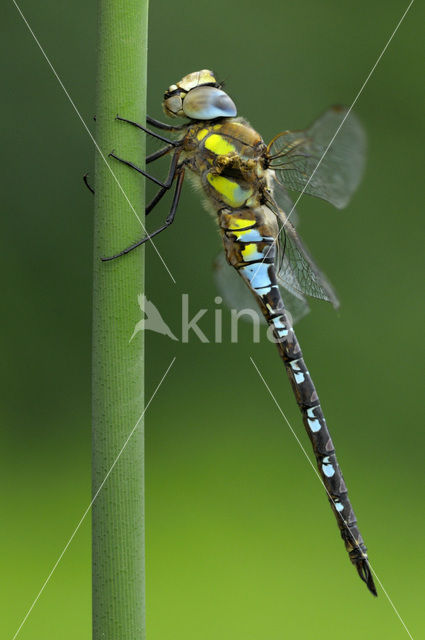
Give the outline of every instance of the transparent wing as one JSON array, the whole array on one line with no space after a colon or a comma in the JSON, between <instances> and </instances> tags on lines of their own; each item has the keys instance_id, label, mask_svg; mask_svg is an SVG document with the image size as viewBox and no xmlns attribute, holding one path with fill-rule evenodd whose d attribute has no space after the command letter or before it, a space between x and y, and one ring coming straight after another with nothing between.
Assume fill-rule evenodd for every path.
<instances>
[{"instance_id":1,"label":"transparent wing","mask_svg":"<svg viewBox=\"0 0 425 640\"><path fill-rule=\"evenodd\" d=\"M297 218L293 204L284 187L273 181L272 186L273 198L269 204L270 207L278 217L280 230L279 249L280 261L278 265L278 279L280 284L294 296L309 296L331 302L336 309L340 304L331 285L314 262L298 235L292 221Z\"/></svg>"},{"instance_id":2,"label":"transparent wing","mask_svg":"<svg viewBox=\"0 0 425 640\"><path fill-rule=\"evenodd\" d=\"M306 248L301 241L292 225L288 221L285 225L281 235L281 244L283 257L278 274L279 281L289 290L294 294L303 294L330 302L336 309L340 304L331 285L315 264Z\"/></svg>"},{"instance_id":3,"label":"transparent wing","mask_svg":"<svg viewBox=\"0 0 425 640\"><path fill-rule=\"evenodd\" d=\"M366 149L366 138L364 130L356 116L345 108L334 106L329 109L306 131L287 131L280 134L269 145L270 168L275 170L277 178L284 187L295 191L301 191L328 201L338 208L345 207L360 182L364 169Z\"/></svg>"},{"instance_id":4,"label":"transparent wing","mask_svg":"<svg viewBox=\"0 0 425 640\"><path fill-rule=\"evenodd\" d=\"M214 262L214 275L217 288L224 301L230 309L234 309L238 311L245 309L253 310L259 315L261 323L265 323L264 318L258 306L252 293L233 267L227 263L224 253L221 251ZM309 312L309 307L303 295L294 288L295 293L288 288L288 282L278 278L282 291L282 296L286 307L291 316L293 324L299 320ZM240 317L249 321L249 314Z\"/></svg>"},{"instance_id":5,"label":"transparent wing","mask_svg":"<svg viewBox=\"0 0 425 640\"><path fill-rule=\"evenodd\" d=\"M285 187L281 183L276 180L275 176L270 181L270 188L273 198L271 201L271 209L276 213L280 220L279 227L282 225L285 220L289 218L292 226L296 228L299 222L299 216L294 206L294 204Z\"/></svg>"}]
</instances>

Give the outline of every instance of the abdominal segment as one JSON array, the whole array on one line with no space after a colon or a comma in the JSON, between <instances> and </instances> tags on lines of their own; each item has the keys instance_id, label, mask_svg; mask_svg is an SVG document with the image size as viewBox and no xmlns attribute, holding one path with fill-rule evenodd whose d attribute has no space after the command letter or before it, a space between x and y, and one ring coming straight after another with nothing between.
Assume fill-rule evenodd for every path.
<instances>
[{"instance_id":1,"label":"abdominal segment","mask_svg":"<svg viewBox=\"0 0 425 640\"><path fill-rule=\"evenodd\" d=\"M277 234L277 224L273 216L269 216L268 210L262 207L251 209L246 208L239 210L222 209L219 213L219 220L226 257L228 261L239 273L256 296L274 299L273 292L278 297L278 289L274 266L277 248L275 241Z\"/></svg>"}]
</instances>

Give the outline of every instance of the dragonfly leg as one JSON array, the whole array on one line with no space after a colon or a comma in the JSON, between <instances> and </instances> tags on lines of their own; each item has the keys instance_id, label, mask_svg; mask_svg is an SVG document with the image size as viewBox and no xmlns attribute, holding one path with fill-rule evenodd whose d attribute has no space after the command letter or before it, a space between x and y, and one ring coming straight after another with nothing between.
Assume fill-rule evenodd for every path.
<instances>
[{"instance_id":1,"label":"dragonfly leg","mask_svg":"<svg viewBox=\"0 0 425 640\"><path fill-rule=\"evenodd\" d=\"M145 215L148 215L156 206L168 190L169 189L167 189L163 187L157 193L148 204L145 209Z\"/></svg>"},{"instance_id":2,"label":"dragonfly leg","mask_svg":"<svg viewBox=\"0 0 425 640\"><path fill-rule=\"evenodd\" d=\"M165 184L157 193L153 198L148 204L145 209L145 214L148 215L152 211L162 198L170 187ZM170 167L168 177L166 182L169 182L170 186L175 176L177 168L179 153L176 151L174 154Z\"/></svg>"},{"instance_id":3,"label":"dragonfly leg","mask_svg":"<svg viewBox=\"0 0 425 640\"><path fill-rule=\"evenodd\" d=\"M183 124L178 126L174 126L167 124L161 122L147 115L146 119L147 123L159 129L171 131L179 131L187 127L187 124Z\"/></svg>"},{"instance_id":4,"label":"dragonfly leg","mask_svg":"<svg viewBox=\"0 0 425 640\"><path fill-rule=\"evenodd\" d=\"M86 186L93 195L95 192L95 191L93 187L92 188L88 181L88 173L87 173L83 175L83 180Z\"/></svg>"},{"instance_id":5,"label":"dragonfly leg","mask_svg":"<svg viewBox=\"0 0 425 640\"><path fill-rule=\"evenodd\" d=\"M165 222L163 225L137 242L118 253L109 257L101 258L102 261L109 261L125 255L154 237L169 227L174 220L181 194L185 170L183 165L179 170L174 194L170 210Z\"/></svg>"},{"instance_id":6,"label":"dragonfly leg","mask_svg":"<svg viewBox=\"0 0 425 640\"><path fill-rule=\"evenodd\" d=\"M145 160L147 164L154 161L159 158L162 157L172 151L175 148L172 146L168 146L162 148L156 152L153 153L147 156ZM94 194L95 192L94 188L90 184L88 181L88 172L83 177L84 182L89 191ZM145 213L147 213L156 205L154 205ZM147 208L148 210L149 204ZM166 189L164 192L165 193ZM156 204L157 200L155 203Z\"/></svg>"},{"instance_id":7,"label":"dragonfly leg","mask_svg":"<svg viewBox=\"0 0 425 640\"><path fill-rule=\"evenodd\" d=\"M171 145L162 148L155 152L147 156L146 157L146 164L148 164L165 155L171 152L174 148L175 147Z\"/></svg>"},{"instance_id":8,"label":"dragonfly leg","mask_svg":"<svg viewBox=\"0 0 425 640\"><path fill-rule=\"evenodd\" d=\"M155 132L148 129L142 125L134 121L121 117L117 114L116 120L122 121L132 125L143 131L148 134L170 145L174 146L178 146L182 143L177 140L171 140ZM170 130L174 130L173 128Z\"/></svg>"},{"instance_id":9,"label":"dragonfly leg","mask_svg":"<svg viewBox=\"0 0 425 640\"><path fill-rule=\"evenodd\" d=\"M177 163L180 151L176 149L174 153L173 159L171 163L168 175L164 183L138 167L133 163L116 156L114 152L110 152L109 156L115 159L128 166L152 181L159 186L165 190L169 189L173 181L176 170Z\"/></svg>"},{"instance_id":10,"label":"dragonfly leg","mask_svg":"<svg viewBox=\"0 0 425 640\"><path fill-rule=\"evenodd\" d=\"M162 198L168 190L168 189L163 186L145 208L145 215L148 215L154 208ZM89 184L88 179L88 174L86 174L82 177L84 182L89 191L93 194L95 194L94 188Z\"/></svg>"}]
</instances>

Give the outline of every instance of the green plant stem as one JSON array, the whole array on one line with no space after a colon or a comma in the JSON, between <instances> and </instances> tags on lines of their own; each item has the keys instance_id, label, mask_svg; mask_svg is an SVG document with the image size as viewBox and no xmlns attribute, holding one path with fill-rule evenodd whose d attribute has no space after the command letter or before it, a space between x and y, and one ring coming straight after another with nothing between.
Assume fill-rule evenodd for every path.
<instances>
[{"instance_id":1,"label":"green plant stem","mask_svg":"<svg viewBox=\"0 0 425 640\"><path fill-rule=\"evenodd\" d=\"M142 415L144 399L144 369L143 332L139 333L130 341L135 326L141 316L137 298L144 290L144 249L140 248L122 258L109 262L101 262L99 257L112 255L143 236L143 229L100 154L96 152L95 185L94 275L93 310L93 497L98 490L114 463L130 433ZM94 501L92 517L93 542L93 640L141 640L145 638L144 559L144 435L141 421ZM140 166L144 166L145 148L144 134L128 124L114 120L117 114L141 123L145 122L146 86L147 27L148 0L99 0L97 104L96 109L96 138L101 149L138 216L144 224L144 181L142 176L107 156L112 150Z\"/></svg>"}]
</instances>

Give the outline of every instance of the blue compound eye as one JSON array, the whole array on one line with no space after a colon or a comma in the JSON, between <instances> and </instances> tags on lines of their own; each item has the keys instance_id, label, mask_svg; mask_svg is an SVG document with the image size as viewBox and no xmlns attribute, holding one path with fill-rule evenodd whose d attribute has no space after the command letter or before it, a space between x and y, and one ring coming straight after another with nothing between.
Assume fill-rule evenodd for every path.
<instances>
[{"instance_id":1,"label":"blue compound eye","mask_svg":"<svg viewBox=\"0 0 425 640\"><path fill-rule=\"evenodd\" d=\"M223 91L215 87L207 86L200 86L189 91L185 97L183 103L183 111L188 118L198 120L210 120L221 117L234 117L237 113L236 106L228 95Z\"/></svg>"}]
</instances>

